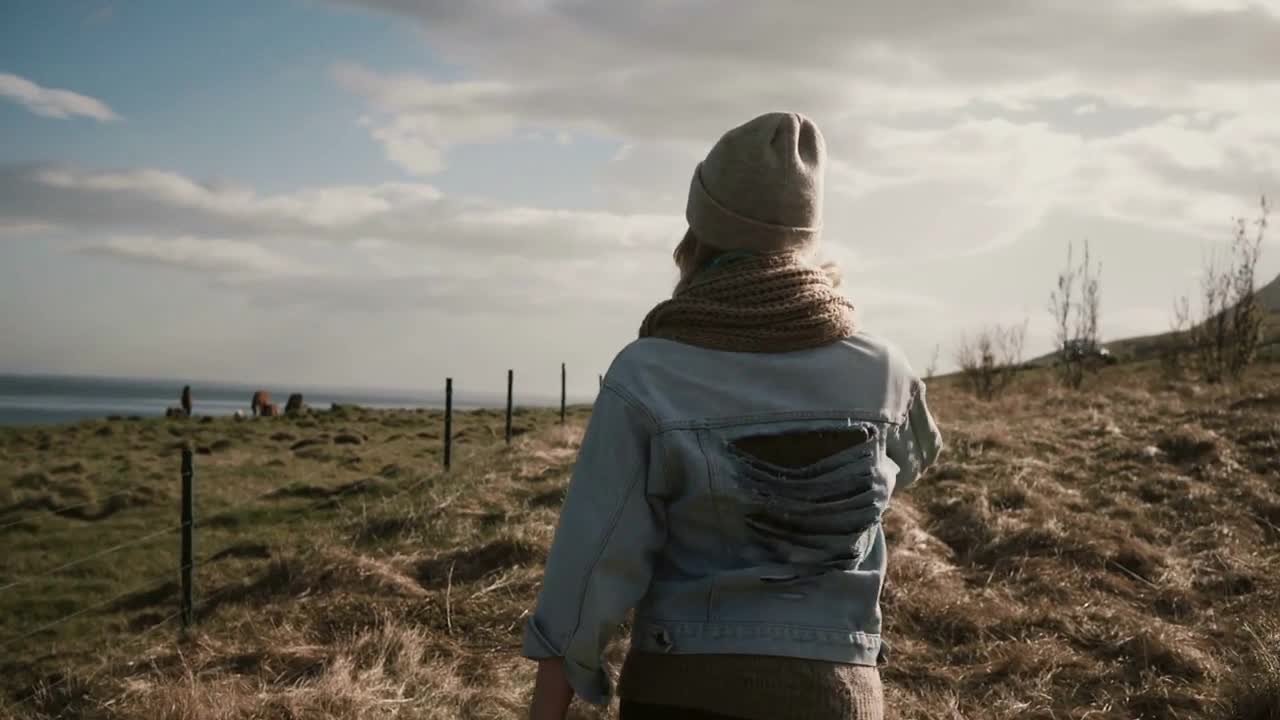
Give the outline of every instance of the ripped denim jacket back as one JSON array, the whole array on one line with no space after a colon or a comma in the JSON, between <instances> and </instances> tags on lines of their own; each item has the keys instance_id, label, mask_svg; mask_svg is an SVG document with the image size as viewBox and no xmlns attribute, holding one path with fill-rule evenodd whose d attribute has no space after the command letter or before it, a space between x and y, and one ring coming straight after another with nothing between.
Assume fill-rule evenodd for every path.
<instances>
[{"instance_id":1,"label":"ripped denim jacket back","mask_svg":"<svg viewBox=\"0 0 1280 720\"><path fill-rule=\"evenodd\" d=\"M633 640L641 650L664 652L716 652L798 656L862 664L875 664L881 652L878 599L885 558L881 521L899 469L885 453L886 423L846 414L789 419L751 418L664 433L662 440L669 478L679 489L666 497L667 541L659 555L649 587L637 609ZM824 436L845 446L810 463L780 462L789 452L783 445L810 445ZM773 453L763 452L769 441L778 446Z\"/></svg>"},{"instance_id":2,"label":"ripped denim jacket back","mask_svg":"<svg viewBox=\"0 0 1280 720\"><path fill-rule=\"evenodd\" d=\"M829 347L784 354L723 353L650 338L624 349L609 371L586 433L553 544L537 609L526 627L524 654L531 658L562 657L575 690L589 700L602 703L612 692L601 656L611 633L633 607L632 642L636 649L653 652L775 655L869 665L884 659L879 602L887 556L881 519L895 491L911 483L937 457L942 441L925 403L924 386L893 348L861 333Z\"/></svg>"}]
</instances>

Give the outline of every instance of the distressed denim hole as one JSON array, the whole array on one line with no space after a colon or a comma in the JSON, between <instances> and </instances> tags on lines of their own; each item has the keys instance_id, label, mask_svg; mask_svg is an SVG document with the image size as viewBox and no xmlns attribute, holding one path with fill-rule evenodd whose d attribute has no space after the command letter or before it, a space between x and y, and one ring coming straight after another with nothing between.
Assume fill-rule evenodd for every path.
<instances>
[{"instance_id":1,"label":"distressed denim hole","mask_svg":"<svg viewBox=\"0 0 1280 720\"><path fill-rule=\"evenodd\" d=\"M861 423L842 430L803 431L758 435L739 438L727 444L730 453L759 473L769 475L780 475L796 480L812 479L829 472L832 468L847 464L852 461L860 461L864 464L873 458L877 446L878 428L870 423Z\"/></svg>"},{"instance_id":2,"label":"distressed denim hole","mask_svg":"<svg viewBox=\"0 0 1280 720\"><path fill-rule=\"evenodd\" d=\"M865 422L847 429L778 433L737 438L727 444L737 487L735 494L752 544L760 561L787 566L798 571L795 575L776 574L760 578L766 582L786 582L858 566L869 547L868 534L879 521L887 502L887 483L877 479L878 428Z\"/></svg>"},{"instance_id":3,"label":"distressed denim hole","mask_svg":"<svg viewBox=\"0 0 1280 720\"><path fill-rule=\"evenodd\" d=\"M670 652L674 646L669 633L665 628L655 628L650 635L662 653Z\"/></svg>"}]
</instances>

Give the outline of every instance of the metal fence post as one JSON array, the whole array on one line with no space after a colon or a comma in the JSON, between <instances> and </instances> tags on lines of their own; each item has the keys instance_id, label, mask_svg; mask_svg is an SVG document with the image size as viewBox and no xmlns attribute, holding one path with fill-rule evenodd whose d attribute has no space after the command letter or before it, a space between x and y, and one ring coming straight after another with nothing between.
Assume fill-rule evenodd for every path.
<instances>
[{"instance_id":1,"label":"metal fence post","mask_svg":"<svg viewBox=\"0 0 1280 720\"><path fill-rule=\"evenodd\" d=\"M451 466L452 422L453 386L452 378L446 378L446 400L445 417L444 440L444 468L447 472Z\"/></svg>"},{"instance_id":2,"label":"metal fence post","mask_svg":"<svg viewBox=\"0 0 1280 720\"><path fill-rule=\"evenodd\" d=\"M505 440L506 444L510 445L512 437L513 399L513 370L509 369L507 379L507 400L506 409Z\"/></svg>"},{"instance_id":3,"label":"metal fence post","mask_svg":"<svg viewBox=\"0 0 1280 720\"><path fill-rule=\"evenodd\" d=\"M562 362L561 383L560 423L563 425L566 420L566 364Z\"/></svg>"},{"instance_id":4,"label":"metal fence post","mask_svg":"<svg viewBox=\"0 0 1280 720\"><path fill-rule=\"evenodd\" d=\"M182 449L181 470L181 535L181 602L180 611L182 628L189 628L193 623L193 543L194 539L193 454L190 446Z\"/></svg>"}]
</instances>

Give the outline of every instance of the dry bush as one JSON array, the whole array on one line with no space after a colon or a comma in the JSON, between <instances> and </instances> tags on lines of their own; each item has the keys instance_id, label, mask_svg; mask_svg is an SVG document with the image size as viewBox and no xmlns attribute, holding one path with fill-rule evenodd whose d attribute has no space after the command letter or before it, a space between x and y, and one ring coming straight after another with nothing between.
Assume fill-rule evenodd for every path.
<instances>
[{"instance_id":1,"label":"dry bush","mask_svg":"<svg viewBox=\"0 0 1280 720\"><path fill-rule=\"evenodd\" d=\"M967 334L961 337L955 360L960 367L965 382L979 399L991 400L1003 393L1009 386L1021 365L1027 322L1020 325L1005 326L993 325L983 329L971 337Z\"/></svg>"},{"instance_id":2,"label":"dry bush","mask_svg":"<svg viewBox=\"0 0 1280 720\"><path fill-rule=\"evenodd\" d=\"M1085 240L1083 257L1078 267L1074 262L1074 243L1069 243L1066 268L1058 275L1056 288L1050 295L1049 310L1054 319L1060 372L1063 381L1069 388L1078 389L1082 384L1093 353L1100 348L1099 326L1101 261L1095 267L1090 264L1089 242Z\"/></svg>"},{"instance_id":3,"label":"dry bush","mask_svg":"<svg viewBox=\"0 0 1280 720\"><path fill-rule=\"evenodd\" d=\"M1256 299L1256 269L1268 224L1269 206L1263 196L1258 219L1250 223L1241 217L1236 220L1234 235L1224 257L1215 251L1205 261L1201 282L1201 303L1199 323L1192 330L1192 341L1196 349L1203 380L1211 383L1239 379L1255 358L1262 339L1261 331L1266 311ZM1255 225L1256 232L1250 237L1249 224Z\"/></svg>"},{"instance_id":4,"label":"dry bush","mask_svg":"<svg viewBox=\"0 0 1280 720\"><path fill-rule=\"evenodd\" d=\"M1165 339L1160 354L1161 368L1166 379L1173 379L1181 376L1185 367L1187 356L1194 348L1192 330L1190 298L1183 294L1174 300L1170 322L1170 330Z\"/></svg>"}]
</instances>

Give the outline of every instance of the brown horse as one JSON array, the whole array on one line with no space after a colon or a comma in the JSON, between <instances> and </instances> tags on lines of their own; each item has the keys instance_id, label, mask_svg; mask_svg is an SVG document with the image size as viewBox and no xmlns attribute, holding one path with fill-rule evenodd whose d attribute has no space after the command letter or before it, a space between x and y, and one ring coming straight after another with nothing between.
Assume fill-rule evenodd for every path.
<instances>
[{"instance_id":1,"label":"brown horse","mask_svg":"<svg viewBox=\"0 0 1280 720\"><path fill-rule=\"evenodd\" d=\"M251 410L253 416L274 414L265 409L272 405L269 392L263 390L259 390L254 393L251 400Z\"/></svg>"}]
</instances>

